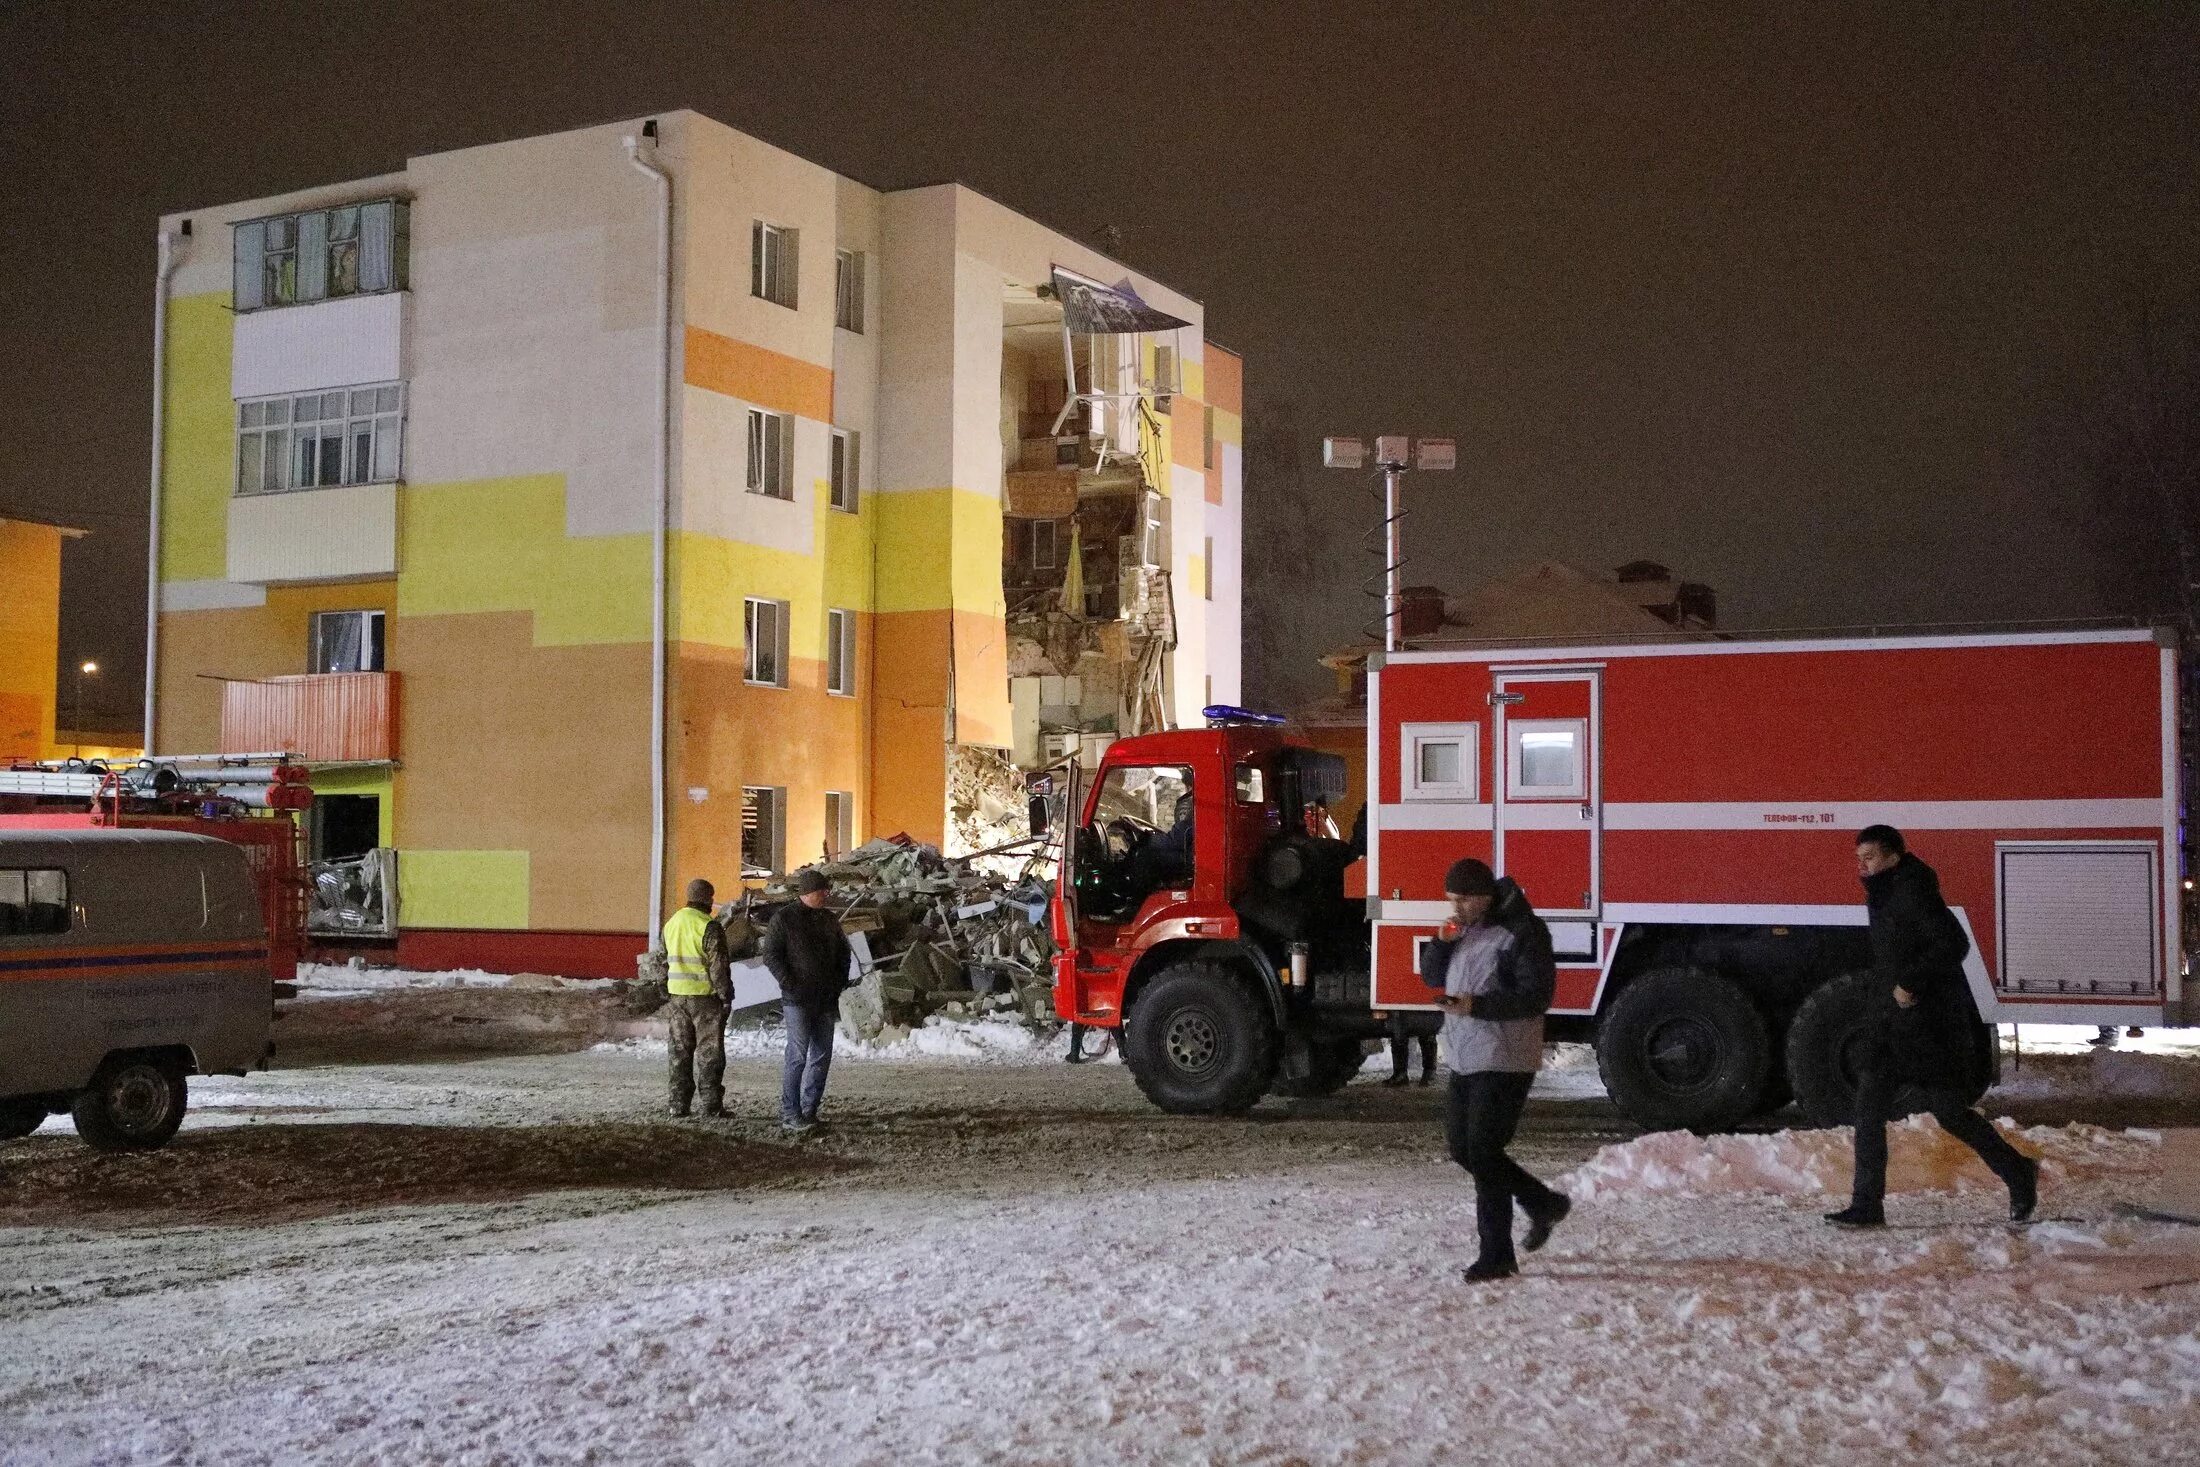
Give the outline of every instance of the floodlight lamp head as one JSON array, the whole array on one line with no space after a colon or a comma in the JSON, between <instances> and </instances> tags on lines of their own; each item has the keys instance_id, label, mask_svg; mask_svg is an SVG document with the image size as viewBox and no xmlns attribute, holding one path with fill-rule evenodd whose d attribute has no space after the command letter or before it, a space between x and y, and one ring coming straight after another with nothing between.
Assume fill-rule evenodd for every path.
<instances>
[{"instance_id":1,"label":"floodlight lamp head","mask_svg":"<svg viewBox=\"0 0 2200 1467\"><path fill-rule=\"evenodd\" d=\"M1428 471L1448 471L1456 468L1456 451L1455 440L1448 438L1422 438L1415 443L1415 465L1417 469Z\"/></svg>"},{"instance_id":2,"label":"floodlight lamp head","mask_svg":"<svg viewBox=\"0 0 2200 1467\"><path fill-rule=\"evenodd\" d=\"M1323 439L1323 463L1326 468L1356 470L1365 466L1366 448L1363 439L1331 436Z\"/></svg>"},{"instance_id":3,"label":"floodlight lamp head","mask_svg":"<svg viewBox=\"0 0 2200 1467\"><path fill-rule=\"evenodd\" d=\"M1375 458L1379 466L1387 468L1404 467L1411 462L1408 437L1404 435L1379 435L1376 440Z\"/></svg>"}]
</instances>

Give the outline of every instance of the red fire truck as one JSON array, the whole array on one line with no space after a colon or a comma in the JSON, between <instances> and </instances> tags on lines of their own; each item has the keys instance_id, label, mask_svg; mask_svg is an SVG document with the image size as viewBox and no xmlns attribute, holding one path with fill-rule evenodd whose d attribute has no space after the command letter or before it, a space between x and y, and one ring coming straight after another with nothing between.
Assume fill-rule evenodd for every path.
<instances>
[{"instance_id":1,"label":"red fire truck","mask_svg":"<svg viewBox=\"0 0 2200 1467\"><path fill-rule=\"evenodd\" d=\"M1085 1024L1123 1028L1125 1058L1147 1096L1168 1111L1242 1111L1267 1092L1319 1093L1345 1083L1386 1014L1433 1009L1415 971L1415 948L1446 915L1441 878L1451 860L1474 854L1519 882L1550 925L1560 965L1552 1037L1594 1040L1610 1094L1647 1127L1723 1128L1794 1099L1816 1120L1846 1120L1872 988L1853 846L1863 825L1890 823L1931 866L1973 943L1966 968L1989 1048L1995 1022L2168 1025L2194 1022L2183 979L2178 660L2169 638L2142 630L1407 650L1371 662L1365 899L1346 897L1350 845L1306 833L1304 806L1343 795L1342 761L1290 743L1279 728L1224 716L1211 728L1119 740L1093 773L1068 844L1056 918L1058 1012Z\"/></svg>"}]
</instances>

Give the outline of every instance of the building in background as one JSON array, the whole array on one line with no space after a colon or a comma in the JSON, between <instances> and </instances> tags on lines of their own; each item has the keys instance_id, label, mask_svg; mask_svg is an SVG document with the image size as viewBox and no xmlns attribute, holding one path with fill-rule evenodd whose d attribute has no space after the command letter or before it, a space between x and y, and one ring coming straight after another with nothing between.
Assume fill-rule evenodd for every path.
<instances>
[{"instance_id":1,"label":"building in background","mask_svg":"<svg viewBox=\"0 0 2200 1467\"><path fill-rule=\"evenodd\" d=\"M44 759L62 751L56 747L59 649L59 605L63 540L83 536L83 530L0 507L0 761Z\"/></svg>"},{"instance_id":2,"label":"building in background","mask_svg":"<svg viewBox=\"0 0 2200 1467\"><path fill-rule=\"evenodd\" d=\"M1013 770L1071 742L1179 720L1238 694L1240 367L1204 338L1201 306L964 187L877 192L688 111L415 159L393 174L163 218L175 264L166 292L151 721L156 752L291 750L315 771L314 854L394 870L396 959L410 964L623 974L685 879L781 871L879 833L969 845L1015 808ZM650 783L659 431L666 455L664 780ZM667 174L672 204L665 316L659 316L658 183ZM663 900L650 910L653 814L664 803Z\"/></svg>"}]
</instances>

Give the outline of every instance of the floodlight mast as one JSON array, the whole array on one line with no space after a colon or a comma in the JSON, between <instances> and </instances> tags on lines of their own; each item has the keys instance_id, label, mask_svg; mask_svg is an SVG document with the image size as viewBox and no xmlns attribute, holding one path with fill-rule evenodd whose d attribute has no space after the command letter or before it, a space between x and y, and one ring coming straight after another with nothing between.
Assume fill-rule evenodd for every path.
<instances>
[{"instance_id":1,"label":"floodlight mast","mask_svg":"<svg viewBox=\"0 0 2200 1467\"><path fill-rule=\"evenodd\" d=\"M1382 645L1386 654L1400 650L1402 639L1402 570L1403 566L1401 489L1403 475L1410 466L1429 471L1450 471L1456 466L1455 440L1447 438L1424 438L1412 444L1406 435L1379 435L1375 441L1375 459L1384 481L1383 556L1384 560ZM1363 469L1367 456L1366 444L1358 438L1329 437L1324 439L1324 463L1327 468Z\"/></svg>"}]
</instances>

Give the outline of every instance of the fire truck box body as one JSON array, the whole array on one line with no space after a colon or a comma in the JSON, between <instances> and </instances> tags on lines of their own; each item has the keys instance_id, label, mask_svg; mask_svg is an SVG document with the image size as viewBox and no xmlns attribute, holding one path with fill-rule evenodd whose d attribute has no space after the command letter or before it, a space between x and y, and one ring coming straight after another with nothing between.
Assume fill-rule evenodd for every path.
<instances>
[{"instance_id":1,"label":"fire truck box body","mask_svg":"<svg viewBox=\"0 0 2200 1467\"><path fill-rule=\"evenodd\" d=\"M1379 1011L1429 1008L1429 995L1414 972L1414 948L1445 916L1443 873L1460 856L1478 856L1518 882L1551 927L1560 965L1554 1015L1598 1016L1630 976L1629 952L1691 932L1793 932L1866 924L1853 850L1861 827L1892 824L1939 874L1944 895L1972 938L1967 973L1982 1016L1994 1022L2158 1025L2192 1022L2181 975L2177 657L2167 638L2145 631L2085 632L1395 652L1370 677L1368 910L1375 927L1372 1002Z\"/></svg>"}]
</instances>

